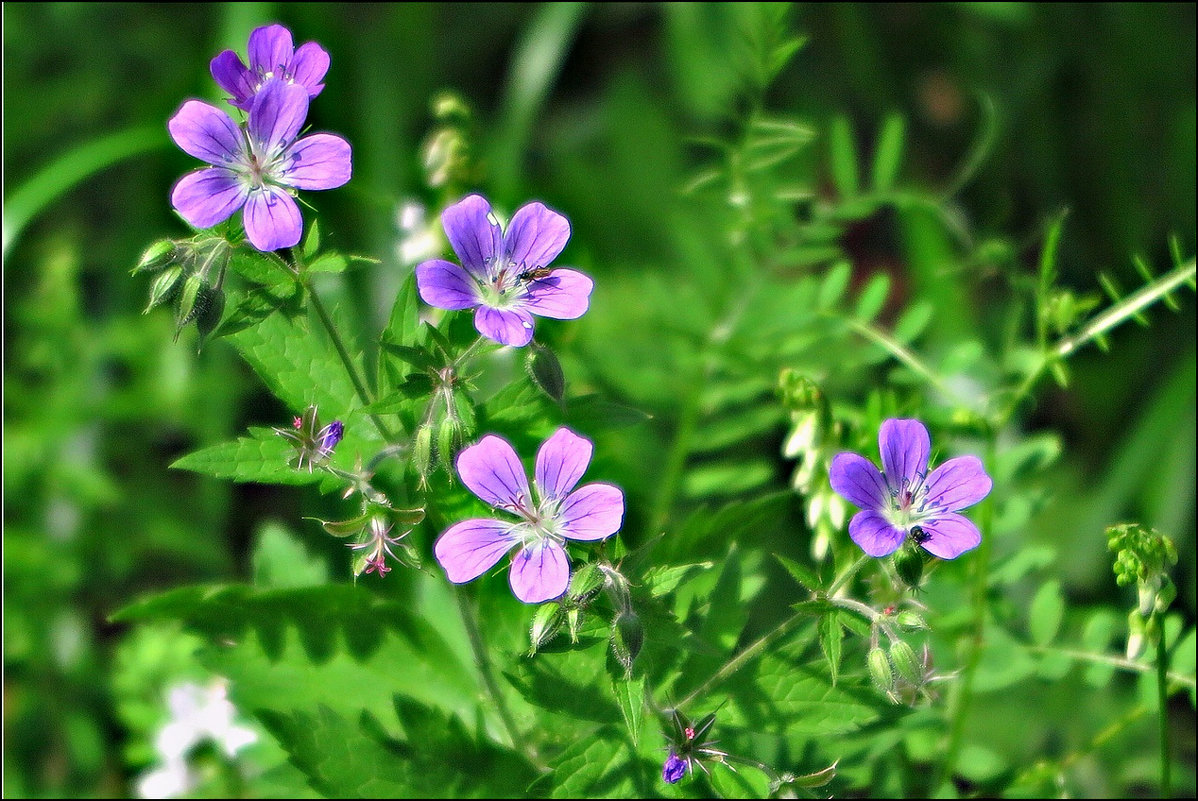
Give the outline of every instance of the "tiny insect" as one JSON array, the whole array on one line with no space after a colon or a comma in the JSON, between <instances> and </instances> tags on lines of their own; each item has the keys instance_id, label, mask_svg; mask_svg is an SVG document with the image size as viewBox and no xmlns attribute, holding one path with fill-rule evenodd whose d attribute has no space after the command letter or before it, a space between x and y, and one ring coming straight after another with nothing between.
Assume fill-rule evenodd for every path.
<instances>
[{"instance_id":1,"label":"tiny insect","mask_svg":"<svg viewBox=\"0 0 1198 801\"><path fill-rule=\"evenodd\" d=\"M521 273L516 277L518 281L526 283L547 278L553 273L552 268L546 267L539 267L534 269L528 270Z\"/></svg>"}]
</instances>

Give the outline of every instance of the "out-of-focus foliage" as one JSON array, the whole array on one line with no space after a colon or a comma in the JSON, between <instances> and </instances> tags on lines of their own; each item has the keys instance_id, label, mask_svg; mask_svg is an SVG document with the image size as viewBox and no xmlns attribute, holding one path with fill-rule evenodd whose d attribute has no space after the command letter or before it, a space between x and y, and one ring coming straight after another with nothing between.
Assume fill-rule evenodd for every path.
<instances>
[{"instance_id":1,"label":"out-of-focus foliage","mask_svg":"<svg viewBox=\"0 0 1198 801\"><path fill-rule=\"evenodd\" d=\"M1113 582L1105 527L1129 519L1170 535L1177 546L1176 597L1160 628L1183 692L1168 701L1176 794L1194 793L1194 293L1183 287L1159 307L1060 361L1037 364L1035 346L1062 341L1146 283L1134 255L1157 276L1190 259L1195 247L1195 31L1193 6L645 4L5 4L4 6L4 517L5 787L9 796L128 796L151 767L170 687L219 675L260 738L235 763L205 754L201 793L220 795L670 795L659 773L671 727L642 697L718 715L717 749L802 774L839 762L829 793L926 794L946 786L963 793L1130 795L1157 793L1155 689L1147 663L1121 664L1134 597ZM414 243L442 252L435 219L414 223L401 213L410 200L434 210L478 188L506 213L537 197L571 218L569 261L596 279L590 312L578 322L540 324L552 354L490 366L515 384L477 387L470 426L503 433L526 455L560 421L596 439L594 470L624 487L628 508L620 544L638 578L617 647L587 622L526 658L532 610L513 601L502 578L480 582L476 592L520 727L551 720L531 754L508 748L497 715L482 711L469 640L429 545L465 502L429 457L433 490L453 499L411 535L429 569L351 580L353 555L318 524L347 516L326 475L285 470L286 447L268 432L315 403L326 418L361 405L310 314L255 316L295 300L277 283L235 309L202 348L165 307L144 311L149 281L128 276L149 242L188 233L169 208L169 187L194 162L171 145L164 122L188 96L218 102L207 61L271 20L328 49L333 69L309 121L354 143L354 181L313 198L326 259L310 269L362 367L399 394L418 371L395 355L419 330L410 273ZM869 451L882 418L920 415L954 453L993 446L994 498L985 572L967 558L939 565L923 586L931 633L910 607L875 622L815 603L793 642L772 648L735 680L707 688L730 654L780 626L853 555L821 471L831 450ZM752 796L779 789L757 768L716 765L677 792ZM345 471L379 442L360 410L334 460ZM921 684L921 642L970 684ZM419 408L407 395L372 412L408 431ZM818 396L779 393L779 376L809 376ZM240 280L270 282L260 264L233 263ZM1009 390L1024 377L1036 386L1022 403ZM948 776L933 775L946 750L955 757ZM873 596L905 596L880 578ZM394 486L414 491L413 476L389 475Z\"/></svg>"}]
</instances>

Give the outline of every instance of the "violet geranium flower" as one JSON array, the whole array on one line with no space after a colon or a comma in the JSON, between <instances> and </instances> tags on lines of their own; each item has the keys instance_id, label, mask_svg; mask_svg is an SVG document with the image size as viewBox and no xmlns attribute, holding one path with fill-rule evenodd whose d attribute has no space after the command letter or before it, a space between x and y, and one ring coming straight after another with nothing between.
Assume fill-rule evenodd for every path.
<instances>
[{"instance_id":1,"label":"violet geranium flower","mask_svg":"<svg viewBox=\"0 0 1198 801\"><path fill-rule=\"evenodd\" d=\"M210 71L217 84L231 95L229 102L242 110L250 111L256 93L272 78L302 86L310 98L318 95L324 88L323 79L331 63L328 53L316 42L307 42L296 50L290 30L280 25L273 24L256 28L249 36L247 52L250 64L248 69L234 50L226 50L216 56L210 63Z\"/></svg>"},{"instance_id":2,"label":"violet geranium flower","mask_svg":"<svg viewBox=\"0 0 1198 801\"><path fill-rule=\"evenodd\" d=\"M862 508L850 521L849 532L852 540L870 556L881 557L896 551L908 536L930 553L944 559L952 559L981 543L981 533L975 525L957 512L982 500L992 489L992 481L977 456L961 456L947 461L928 474L930 439L927 429L920 421L912 419L887 419L879 429L879 446L883 471L857 453L839 453L832 460L829 477L832 488L844 498Z\"/></svg>"},{"instance_id":3,"label":"violet geranium flower","mask_svg":"<svg viewBox=\"0 0 1198 801\"><path fill-rule=\"evenodd\" d=\"M249 243L262 252L297 245L302 235L302 218L291 189L321 190L339 187L349 180L352 170L350 145L341 137L323 132L296 139L308 111L308 91L302 86L271 80L255 95L244 130L225 111L196 99L185 102L167 124L171 135L181 150L212 165L186 174L175 184L171 195L172 205L187 222L200 229L222 222L244 206L243 221Z\"/></svg>"},{"instance_id":4,"label":"violet geranium flower","mask_svg":"<svg viewBox=\"0 0 1198 801\"><path fill-rule=\"evenodd\" d=\"M563 250L571 234L567 218L538 202L528 203L515 212L505 234L493 215L488 201L479 195L470 195L442 212L442 225L461 266L438 258L417 265L416 276L420 295L429 305L448 310L476 309L474 325L483 336L501 344L519 347L529 344L533 335L533 315L559 319L576 319L587 311L594 281L580 271L547 266Z\"/></svg>"},{"instance_id":5,"label":"violet geranium flower","mask_svg":"<svg viewBox=\"0 0 1198 801\"><path fill-rule=\"evenodd\" d=\"M593 443L562 426L541 445L536 458L534 492L529 487L526 472L509 441L490 434L457 455L457 471L464 485L488 504L516 516L515 520L488 518L469 519L453 525L440 536L434 546L434 554L453 584L474 580L498 562L503 555L515 549L511 561L510 584L515 596L525 603L538 603L560 597L567 589L571 575L564 540L595 541L609 537L621 528L624 511L624 495L618 487L605 483L590 483L574 489L592 459Z\"/></svg>"}]
</instances>

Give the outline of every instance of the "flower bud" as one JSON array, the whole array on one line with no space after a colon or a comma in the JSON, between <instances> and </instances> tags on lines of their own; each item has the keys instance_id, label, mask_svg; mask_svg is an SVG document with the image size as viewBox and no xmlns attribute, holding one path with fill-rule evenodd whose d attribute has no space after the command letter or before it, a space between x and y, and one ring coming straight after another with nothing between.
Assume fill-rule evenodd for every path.
<instances>
[{"instance_id":1,"label":"flower bud","mask_svg":"<svg viewBox=\"0 0 1198 801\"><path fill-rule=\"evenodd\" d=\"M627 672L631 672L632 666L643 645L644 635L643 625L637 615L629 609L619 613L613 623L611 633L611 646L614 655Z\"/></svg>"},{"instance_id":2,"label":"flower bud","mask_svg":"<svg viewBox=\"0 0 1198 801\"><path fill-rule=\"evenodd\" d=\"M922 669L914 651L909 644L901 640L897 640L891 644L889 656L890 660L900 677L912 685L919 686L923 680Z\"/></svg>"},{"instance_id":3,"label":"flower bud","mask_svg":"<svg viewBox=\"0 0 1198 801\"><path fill-rule=\"evenodd\" d=\"M868 652L867 663L871 679L877 689L890 696L894 690L894 677L891 665L886 653L882 648L875 646Z\"/></svg>"},{"instance_id":4,"label":"flower bud","mask_svg":"<svg viewBox=\"0 0 1198 801\"><path fill-rule=\"evenodd\" d=\"M917 547L909 545L897 551L894 557L894 567L900 579L911 589L918 589L922 577L924 565L924 558L921 550Z\"/></svg>"},{"instance_id":5,"label":"flower bud","mask_svg":"<svg viewBox=\"0 0 1198 801\"><path fill-rule=\"evenodd\" d=\"M425 424L418 427L413 437L412 450L412 463L423 483L432 471L432 445L433 431L429 425Z\"/></svg>"},{"instance_id":6,"label":"flower bud","mask_svg":"<svg viewBox=\"0 0 1198 801\"><path fill-rule=\"evenodd\" d=\"M603 589L605 580L603 572L595 563L587 563L574 572L569 585L569 596L580 604L586 604L598 593Z\"/></svg>"},{"instance_id":7,"label":"flower bud","mask_svg":"<svg viewBox=\"0 0 1198 801\"><path fill-rule=\"evenodd\" d=\"M132 273L158 270L171 264L175 261L176 249L175 243L168 239L155 241L143 253Z\"/></svg>"},{"instance_id":8,"label":"flower bud","mask_svg":"<svg viewBox=\"0 0 1198 801\"><path fill-rule=\"evenodd\" d=\"M921 615L909 610L904 610L897 613L896 618L896 622L903 630L907 631L926 630L929 628L926 622Z\"/></svg>"},{"instance_id":9,"label":"flower bud","mask_svg":"<svg viewBox=\"0 0 1198 801\"><path fill-rule=\"evenodd\" d=\"M530 628L530 655L535 654L537 650L553 639L560 629L564 617L561 605L553 600L542 604L535 611Z\"/></svg>"},{"instance_id":10,"label":"flower bud","mask_svg":"<svg viewBox=\"0 0 1198 801\"><path fill-rule=\"evenodd\" d=\"M150 287L149 300L143 314L147 313L154 307L171 299L178 290L183 271L181 266L176 265L165 270L156 276Z\"/></svg>"}]
</instances>

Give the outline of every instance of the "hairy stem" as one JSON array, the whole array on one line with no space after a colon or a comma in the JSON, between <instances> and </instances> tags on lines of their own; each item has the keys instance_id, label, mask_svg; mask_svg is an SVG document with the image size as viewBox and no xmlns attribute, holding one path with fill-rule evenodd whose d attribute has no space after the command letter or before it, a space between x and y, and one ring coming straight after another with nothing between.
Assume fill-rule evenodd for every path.
<instances>
[{"instance_id":1,"label":"hairy stem","mask_svg":"<svg viewBox=\"0 0 1198 801\"><path fill-rule=\"evenodd\" d=\"M864 565L873 558L868 555L863 553L855 562L848 566L826 591L826 595L830 598L836 594L860 569Z\"/></svg>"},{"instance_id":2,"label":"hairy stem","mask_svg":"<svg viewBox=\"0 0 1198 801\"><path fill-rule=\"evenodd\" d=\"M800 621L811 618L807 613L796 613L784 621L780 625L751 644L733 657L721 668L697 688L676 704L677 708L685 706L725 680L772 645L790 633Z\"/></svg>"}]
</instances>

